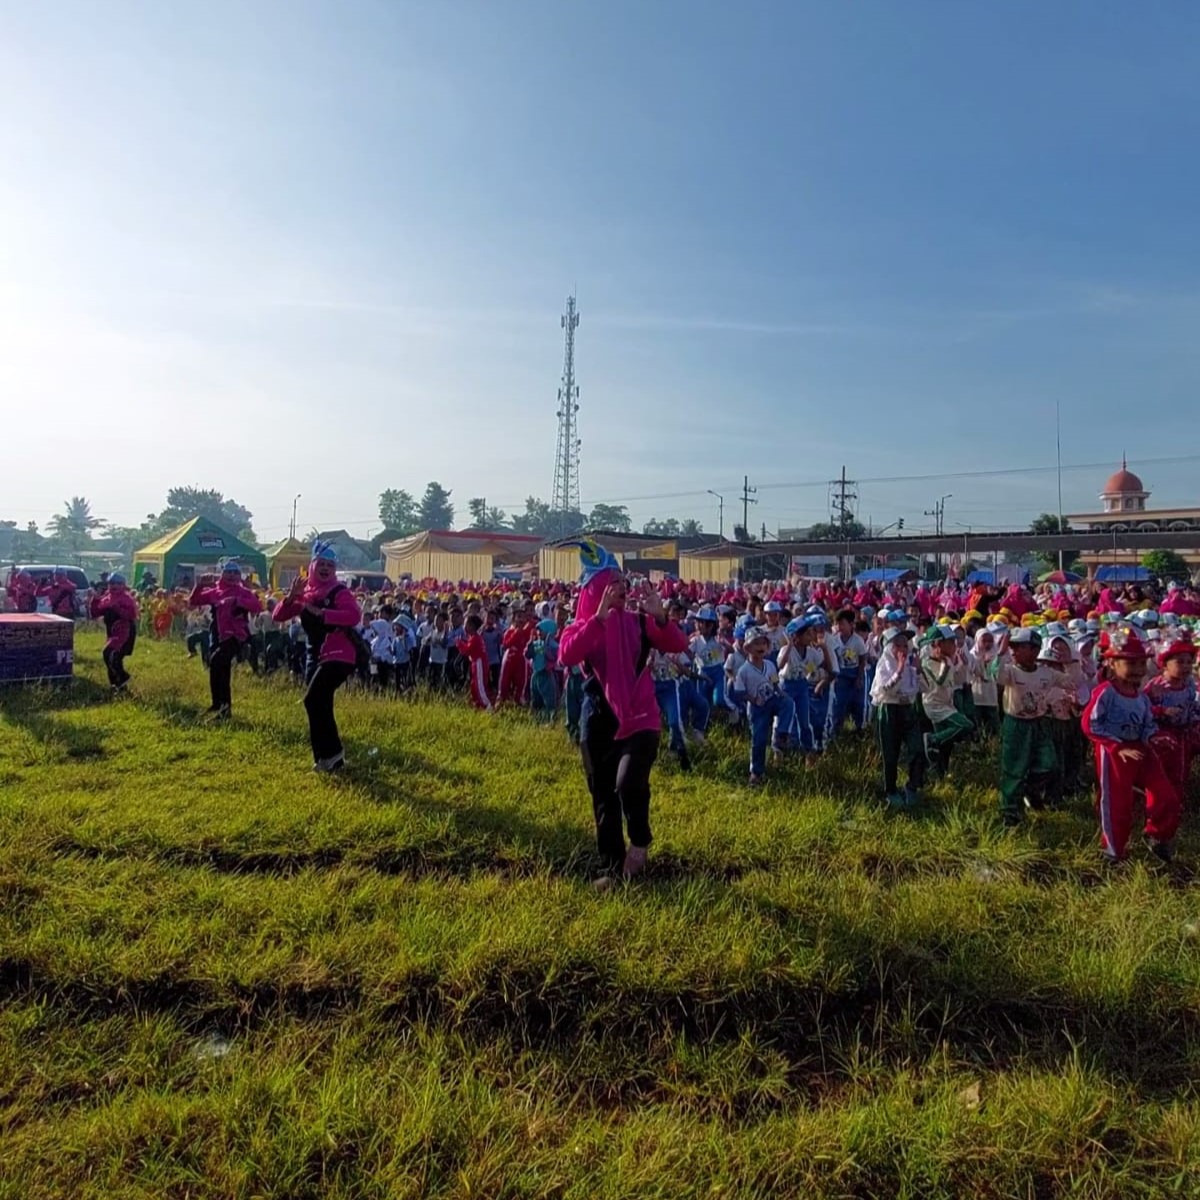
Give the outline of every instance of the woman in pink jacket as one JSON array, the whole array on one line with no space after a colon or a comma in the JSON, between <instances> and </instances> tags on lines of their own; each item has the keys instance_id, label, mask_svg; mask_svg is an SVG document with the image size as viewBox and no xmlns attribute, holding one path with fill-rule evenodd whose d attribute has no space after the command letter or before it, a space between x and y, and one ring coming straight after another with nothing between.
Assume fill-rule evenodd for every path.
<instances>
[{"instance_id":1,"label":"woman in pink jacket","mask_svg":"<svg viewBox=\"0 0 1200 1200\"><path fill-rule=\"evenodd\" d=\"M103 619L107 636L102 656L106 667L110 684L115 692L123 691L131 677L124 667L124 660L133 650L136 639L139 611L136 600L128 588L123 574L115 573L109 576L106 590L93 595L89 607L91 619Z\"/></svg>"},{"instance_id":2,"label":"woman in pink jacket","mask_svg":"<svg viewBox=\"0 0 1200 1200\"><path fill-rule=\"evenodd\" d=\"M613 555L592 542L579 543L584 568L574 622L563 631L558 658L564 668L581 667L586 678L579 725L582 760L593 804L599 852L607 871L621 870L627 879L644 870L652 834L649 822L650 772L658 752L661 723L654 682L646 666L652 650L678 655L688 647L682 628L668 621L660 595L649 589L640 598L637 611L629 611L626 582ZM624 839L627 824L630 845L627 853Z\"/></svg>"},{"instance_id":3,"label":"woman in pink jacket","mask_svg":"<svg viewBox=\"0 0 1200 1200\"><path fill-rule=\"evenodd\" d=\"M314 769L321 772L335 772L345 767L344 752L334 713L334 699L337 690L355 671L357 653L351 632L361 623L362 613L351 591L336 579L336 552L331 545L318 541L314 544L307 578L297 578L285 599L274 610L274 620L282 624L298 616L307 636L310 655L316 657L317 665L305 691L304 703L308 717Z\"/></svg>"},{"instance_id":4,"label":"woman in pink jacket","mask_svg":"<svg viewBox=\"0 0 1200 1200\"><path fill-rule=\"evenodd\" d=\"M262 605L257 595L242 583L240 565L235 561L225 561L218 581L210 575L202 576L189 598L189 606L193 608L212 607L213 619L210 633L213 647L209 660L211 704L209 712L213 719L228 719L231 714L231 675L233 663L239 659L250 637L249 617L262 612Z\"/></svg>"}]
</instances>

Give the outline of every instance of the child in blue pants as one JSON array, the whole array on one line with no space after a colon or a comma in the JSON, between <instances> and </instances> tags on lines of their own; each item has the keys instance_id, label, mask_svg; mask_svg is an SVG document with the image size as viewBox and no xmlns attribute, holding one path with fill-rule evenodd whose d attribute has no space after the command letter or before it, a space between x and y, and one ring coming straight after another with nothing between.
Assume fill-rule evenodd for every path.
<instances>
[{"instance_id":1,"label":"child in blue pants","mask_svg":"<svg viewBox=\"0 0 1200 1200\"><path fill-rule=\"evenodd\" d=\"M685 770L690 769L690 757L688 753L680 711L678 681L678 665L673 656L655 651L651 657L650 668L655 688L656 701L668 728L670 749L678 758L680 767Z\"/></svg>"},{"instance_id":2,"label":"child in blue pants","mask_svg":"<svg viewBox=\"0 0 1200 1200\"><path fill-rule=\"evenodd\" d=\"M751 749L750 782L753 787L762 784L765 778L767 744L774 728L773 746L778 752L786 748L789 730L795 718L795 711L791 700L780 690L778 674L775 664L767 660L768 638L762 629L752 628L745 632L744 644L747 660L738 671L738 686L746 693L751 727Z\"/></svg>"},{"instance_id":3,"label":"child in blue pants","mask_svg":"<svg viewBox=\"0 0 1200 1200\"><path fill-rule=\"evenodd\" d=\"M811 617L794 618L785 628L789 641L780 651L777 660L783 693L793 703L794 715L790 733L801 750L807 755L814 754L814 740L811 722L811 687L808 676L823 660L823 654L811 645L814 625Z\"/></svg>"},{"instance_id":4,"label":"child in blue pants","mask_svg":"<svg viewBox=\"0 0 1200 1200\"><path fill-rule=\"evenodd\" d=\"M689 647L695 669L702 681L699 685L704 700L716 711L725 709L725 647L717 637L718 615L713 606L702 606L696 617L697 633L692 637Z\"/></svg>"},{"instance_id":5,"label":"child in blue pants","mask_svg":"<svg viewBox=\"0 0 1200 1200\"><path fill-rule=\"evenodd\" d=\"M848 716L858 731L862 730L865 707L864 676L867 652L866 643L855 630L855 612L851 609L844 609L837 614L837 632L829 639L836 662L837 673L834 681L832 711L829 727L829 735L831 739L841 732Z\"/></svg>"},{"instance_id":6,"label":"child in blue pants","mask_svg":"<svg viewBox=\"0 0 1200 1200\"><path fill-rule=\"evenodd\" d=\"M821 657L819 666L814 666L808 676L810 688L810 722L813 739L813 748L816 753L822 753L826 746L830 712L830 690L836 674L836 666L827 641L827 621L822 613L813 617L813 649L819 652Z\"/></svg>"}]
</instances>

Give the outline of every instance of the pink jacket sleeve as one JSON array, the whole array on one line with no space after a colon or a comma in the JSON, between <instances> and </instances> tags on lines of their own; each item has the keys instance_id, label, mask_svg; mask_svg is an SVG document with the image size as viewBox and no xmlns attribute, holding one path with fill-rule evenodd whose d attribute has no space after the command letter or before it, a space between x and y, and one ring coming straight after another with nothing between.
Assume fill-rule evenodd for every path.
<instances>
[{"instance_id":1,"label":"pink jacket sleeve","mask_svg":"<svg viewBox=\"0 0 1200 1200\"><path fill-rule=\"evenodd\" d=\"M277 604L273 614L273 620L280 624L289 621L300 614L304 607L303 601L298 598L294 599L286 597Z\"/></svg>"},{"instance_id":2,"label":"pink jacket sleeve","mask_svg":"<svg viewBox=\"0 0 1200 1200\"><path fill-rule=\"evenodd\" d=\"M261 600L253 591L248 588L242 587L239 599L240 607L246 612L252 614L262 613L263 607Z\"/></svg>"},{"instance_id":3,"label":"pink jacket sleeve","mask_svg":"<svg viewBox=\"0 0 1200 1200\"><path fill-rule=\"evenodd\" d=\"M563 632L559 649L559 662L566 667L579 666L602 646L604 638L604 622L593 616L585 622L568 625Z\"/></svg>"},{"instance_id":4,"label":"pink jacket sleeve","mask_svg":"<svg viewBox=\"0 0 1200 1200\"><path fill-rule=\"evenodd\" d=\"M189 607L203 607L215 603L214 593L215 589L198 585L193 590L189 598Z\"/></svg>"}]
</instances>

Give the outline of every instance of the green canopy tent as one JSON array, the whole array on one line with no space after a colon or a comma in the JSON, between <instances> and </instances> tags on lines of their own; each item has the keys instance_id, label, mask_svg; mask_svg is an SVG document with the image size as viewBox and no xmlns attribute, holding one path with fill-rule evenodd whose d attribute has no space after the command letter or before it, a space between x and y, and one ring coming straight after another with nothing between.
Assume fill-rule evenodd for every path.
<instances>
[{"instance_id":1,"label":"green canopy tent","mask_svg":"<svg viewBox=\"0 0 1200 1200\"><path fill-rule=\"evenodd\" d=\"M149 573L163 588L192 587L201 574L216 571L225 560L235 559L241 564L244 574L252 574L265 585L267 577L266 559L262 552L208 519L197 516L135 552L133 559L133 585L139 588Z\"/></svg>"}]
</instances>

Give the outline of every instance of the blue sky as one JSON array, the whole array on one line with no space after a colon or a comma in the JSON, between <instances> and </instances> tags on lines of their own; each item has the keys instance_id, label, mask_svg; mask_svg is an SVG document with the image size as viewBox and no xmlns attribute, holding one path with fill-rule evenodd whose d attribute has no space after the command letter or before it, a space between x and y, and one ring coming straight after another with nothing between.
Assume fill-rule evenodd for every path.
<instances>
[{"instance_id":1,"label":"blue sky","mask_svg":"<svg viewBox=\"0 0 1200 1200\"><path fill-rule=\"evenodd\" d=\"M563 299L578 288L583 502L627 500L635 518L695 515L716 529L715 489L732 498L745 473L761 488L752 524L803 525L828 515L826 480L845 467L860 482L861 516L915 527L946 492L948 526L1014 527L1057 503L1053 473L883 483L872 480L1054 464L1054 404L1061 406L1064 463L1114 465L1125 450L1160 504L1200 504L1196 397L1200 371L1197 193L1200 171L1200 8L1187 4L617 2L91 4L60 2L0 8L0 438L5 448L0 517L44 522L68 494L87 494L100 516L135 523L177 482L216 487L252 508L260 535L284 533L298 491L301 525L373 530L379 491L441 479L461 506L475 494L510 509L551 490ZM1065 472L1065 510L1092 510L1108 467Z\"/></svg>"}]
</instances>

